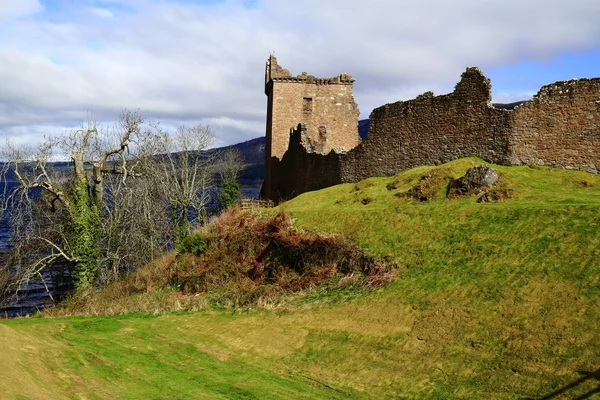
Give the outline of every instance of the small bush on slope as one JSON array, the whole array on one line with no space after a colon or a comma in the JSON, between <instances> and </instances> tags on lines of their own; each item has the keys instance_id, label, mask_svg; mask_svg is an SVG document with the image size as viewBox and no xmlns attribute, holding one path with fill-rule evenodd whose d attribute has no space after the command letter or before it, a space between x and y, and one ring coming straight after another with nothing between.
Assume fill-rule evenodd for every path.
<instances>
[{"instance_id":1,"label":"small bush on slope","mask_svg":"<svg viewBox=\"0 0 600 400\"><path fill-rule=\"evenodd\" d=\"M364 276L366 285L371 286L380 281L386 282L380 278L389 272L388 264L367 255L346 239L339 235L299 231L292 227L292 220L288 214L281 213L270 219L264 220L250 219L239 214L238 225L223 225L215 224L207 231L195 234L205 237L208 243L208 250L200 257L190 254L180 254L170 271L172 284L186 294L199 293L211 293L212 299L218 303L237 307L255 304L259 301L276 301L278 297L286 293L307 290L315 287L324 281L335 279L339 280L348 275Z\"/></svg>"}]
</instances>

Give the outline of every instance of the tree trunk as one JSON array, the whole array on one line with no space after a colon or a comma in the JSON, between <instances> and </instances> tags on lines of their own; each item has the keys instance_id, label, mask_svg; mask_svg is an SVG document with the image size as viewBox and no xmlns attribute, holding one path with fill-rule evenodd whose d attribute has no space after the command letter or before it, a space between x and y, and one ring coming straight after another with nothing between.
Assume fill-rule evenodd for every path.
<instances>
[{"instance_id":1,"label":"tree trunk","mask_svg":"<svg viewBox=\"0 0 600 400\"><path fill-rule=\"evenodd\" d=\"M72 248L72 252L76 260L71 271L72 276L76 290L80 290L90 286L95 282L98 268L98 262L100 255L99 240L101 220L98 207L91 197L89 184L83 158L83 152L73 152L72 159L74 163L75 185L71 208L72 220L70 230L70 244Z\"/></svg>"},{"instance_id":2,"label":"tree trunk","mask_svg":"<svg viewBox=\"0 0 600 400\"><path fill-rule=\"evenodd\" d=\"M102 205L104 190L104 185L102 169L102 164L95 162L93 166L93 180L94 184L93 189L93 195L96 206L100 208Z\"/></svg>"},{"instance_id":3,"label":"tree trunk","mask_svg":"<svg viewBox=\"0 0 600 400\"><path fill-rule=\"evenodd\" d=\"M72 154L72 160L74 163L75 184L77 185L84 183L87 185L87 174L85 170L84 160L84 156L83 151L75 152L75 150Z\"/></svg>"}]
</instances>

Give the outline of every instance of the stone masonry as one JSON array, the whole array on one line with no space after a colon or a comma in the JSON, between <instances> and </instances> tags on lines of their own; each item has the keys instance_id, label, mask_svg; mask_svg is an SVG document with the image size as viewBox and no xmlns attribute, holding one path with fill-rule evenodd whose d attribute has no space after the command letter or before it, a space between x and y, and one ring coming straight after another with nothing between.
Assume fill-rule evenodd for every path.
<instances>
[{"instance_id":1,"label":"stone masonry","mask_svg":"<svg viewBox=\"0 0 600 400\"><path fill-rule=\"evenodd\" d=\"M332 150L340 152L348 151L360 143L358 132L358 121L359 111L353 97L353 77L343 73L333 78L317 78L304 72L295 77L287 70L278 65L275 57L271 55L267 61L265 77L265 92L268 98L266 144L265 152L266 162L265 183L263 187L263 195L268 198L272 198L271 183L272 160L281 160L289 147L290 130L300 124L304 126L302 139L309 151L327 155Z\"/></svg>"},{"instance_id":2,"label":"stone masonry","mask_svg":"<svg viewBox=\"0 0 600 400\"><path fill-rule=\"evenodd\" d=\"M514 112L514 120L513 135L509 151L510 165L528 164L549 165L555 167L584 170L593 173L600 173L600 78L582 79L554 83L543 87L532 100L519 106Z\"/></svg>"},{"instance_id":3,"label":"stone masonry","mask_svg":"<svg viewBox=\"0 0 600 400\"><path fill-rule=\"evenodd\" d=\"M291 198L301 193L345 182L354 182L372 176L388 176L419 165L436 165L463 157L475 156L494 163L506 165L536 164L589 171L595 173L600 172L600 78L566 81L544 86L534 98L512 110L497 109L491 105L491 83L478 68L468 68L452 93L435 97L430 91L412 100L388 104L372 110L368 139L363 142L349 140L336 148L344 151L330 151L335 146L315 145L319 130L302 120L295 123L296 129L286 136L286 141L269 133L269 121L278 119L273 108L267 119L267 149L271 140L275 150L267 160L265 185L270 191L262 193L275 201ZM351 122L346 114L344 118L345 124L352 127L347 138L356 136L356 125L358 114L357 109ZM319 124L327 125L326 118L335 119L334 110L322 116ZM278 99L283 105L287 99ZM343 138L344 132L335 132ZM284 92L279 92L280 97L285 97ZM290 74L283 69L285 76Z\"/></svg>"},{"instance_id":4,"label":"stone masonry","mask_svg":"<svg viewBox=\"0 0 600 400\"><path fill-rule=\"evenodd\" d=\"M468 68L452 93L435 97L431 92L409 101L401 101L385 105L374 109L370 117L371 122L368 139L354 150L342 161L341 180L347 182L363 179L372 176L386 176L420 165L436 165L462 157L475 156L503 164L508 162L508 151L511 135L512 117L509 111L494 108L491 103L491 83L478 68Z\"/></svg>"}]
</instances>

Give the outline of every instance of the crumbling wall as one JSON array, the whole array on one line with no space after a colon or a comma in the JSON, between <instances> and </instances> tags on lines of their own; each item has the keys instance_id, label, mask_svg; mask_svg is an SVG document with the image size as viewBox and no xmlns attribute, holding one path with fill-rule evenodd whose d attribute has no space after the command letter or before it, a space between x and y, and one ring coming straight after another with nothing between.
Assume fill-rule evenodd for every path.
<instances>
[{"instance_id":1,"label":"crumbling wall","mask_svg":"<svg viewBox=\"0 0 600 400\"><path fill-rule=\"evenodd\" d=\"M374 109L370 117L371 123L367 140L346 156L341 164L343 182L352 182L371 176L387 176L420 165L435 165L466 156L476 156L498 163L506 163L512 122L512 118L509 111L494 108L491 104L491 87L489 81L478 68L469 68L462 76L454 91L448 95L435 96L430 92L420 96L413 100L393 103Z\"/></svg>"},{"instance_id":2,"label":"crumbling wall","mask_svg":"<svg viewBox=\"0 0 600 400\"><path fill-rule=\"evenodd\" d=\"M340 171L340 154L335 151L331 151L326 155L312 151L306 137L307 133L305 125L300 124L290 132L288 150L280 160L275 157L271 158L272 171L271 178L271 199L277 201L287 200L307 191L316 190L335 185L341 182Z\"/></svg>"},{"instance_id":3,"label":"crumbling wall","mask_svg":"<svg viewBox=\"0 0 600 400\"><path fill-rule=\"evenodd\" d=\"M583 170L596 173L600 172L600 78L558 82L544 86L532 100L521 105L514 110L515 123L512 144L510 148L510 163L514 165L525 164L536 164Z\"/></svg>"},{"instance_id":4,"label":"crumbling wall","mask_svg":"<svg viewBox=\"0 0 600 400\"><path fill-rule=\"evenodd\" d=\"M272 90L273 103L271 128L273 137L272 150L271 156L281 158L288 148L289 136L290 129L301 123L305 124L307 128L307 136L313 144L315 151L325 154L333 149L344 150L350 150L360 143L358 132L358 119L359 111L353 97L351 84L330 83L326 80L313 79L309 76L305 79L298 81L298 77L290 81L275 81Z\"/></svg>"}]
</instances>

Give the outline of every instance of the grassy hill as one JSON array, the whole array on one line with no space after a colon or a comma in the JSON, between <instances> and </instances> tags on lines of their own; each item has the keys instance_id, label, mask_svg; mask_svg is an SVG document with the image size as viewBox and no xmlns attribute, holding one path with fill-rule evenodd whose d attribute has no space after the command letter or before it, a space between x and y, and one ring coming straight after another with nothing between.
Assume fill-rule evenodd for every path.
<instances>
[{"instance_id":1,"label":"grassy hill","mask_svg":"<svg viewBox=\"0 0 600 400\"><path fill-rule=\"evenodd\" d=\"M506 195L502 201L477 203L478 194L447 199L448 185L482 160L464 159L436 167L420 167L391 177L375 178L304 194L280 206L295 219L294 226L300 229L340 233L369 253L393 258L398 265L394 281L386 286L350 291L344 286L306 290L281 303L238 309L210 306L208 293L184 293L175 287L157 285L142 295L160 311L160 304L194 305L204 311L165 314L22 319L0 322L0 359L5 367L0 385L0 397L11 398L385 398L465 399L586 398L600 391L600 235L600 178L586 173L541 167L494 167L502 175L496 189Z\"/></svg>"}]
</instances>

